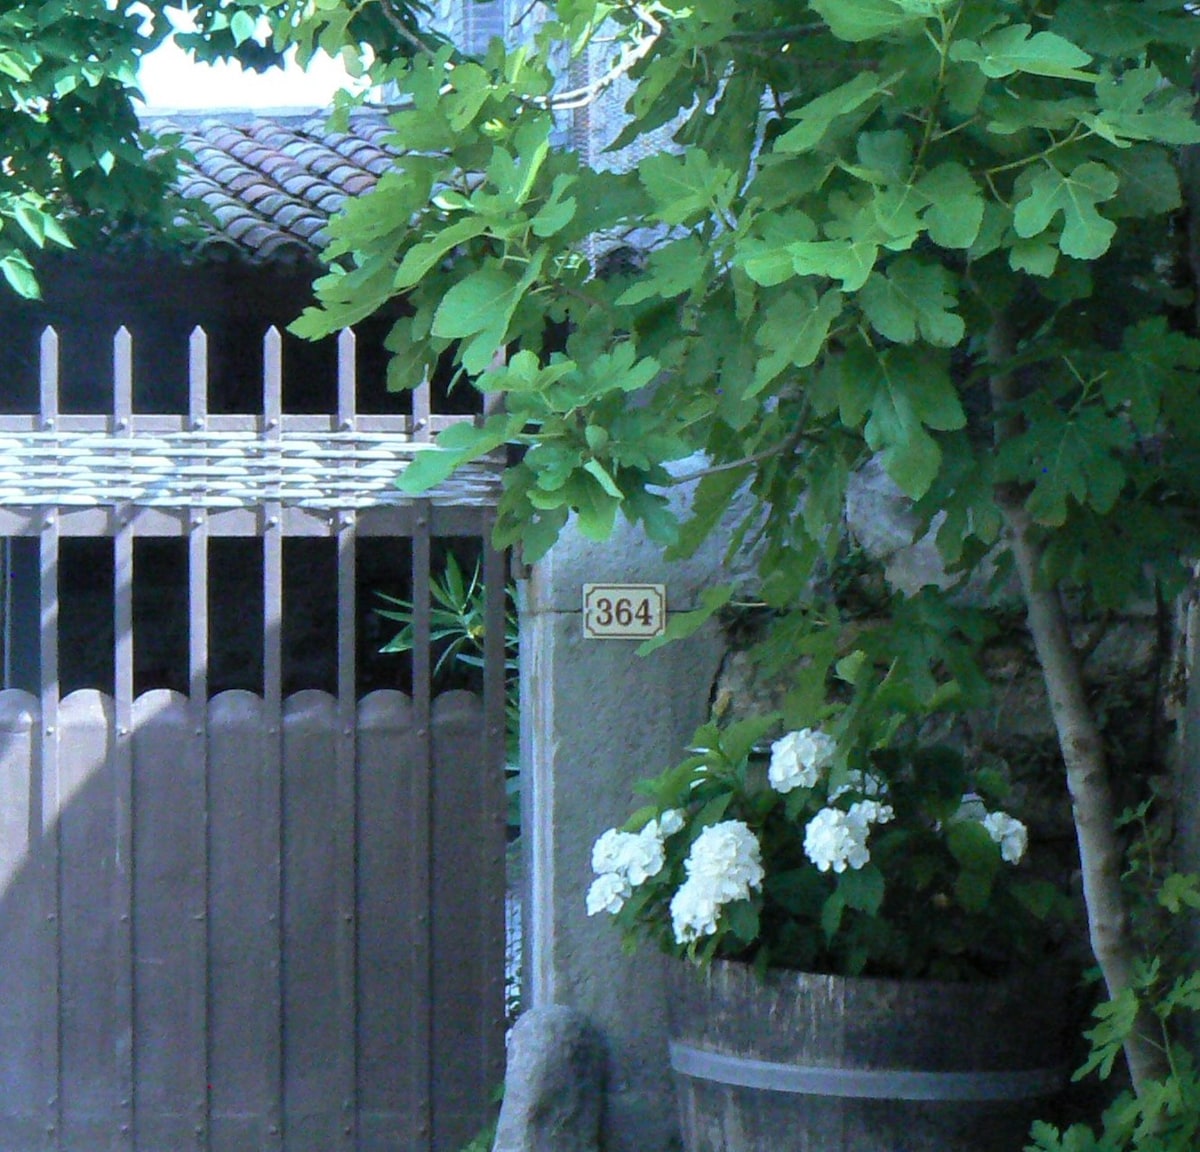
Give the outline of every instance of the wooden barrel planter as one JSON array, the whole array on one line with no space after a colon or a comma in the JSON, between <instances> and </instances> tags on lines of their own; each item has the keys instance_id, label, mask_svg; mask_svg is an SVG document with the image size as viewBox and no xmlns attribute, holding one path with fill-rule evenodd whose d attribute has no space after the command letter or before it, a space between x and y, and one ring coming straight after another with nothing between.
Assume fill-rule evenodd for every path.
<instances>
[{"instance_id":1,"label":"wooden barrel planter","mask_svg":"<svg viewBox=\"0 0 1200 1152\"><path fill-rule=\"evenodd\" d=\"M686 964L669 964L671 1051L685 1152L1011 1152L1024 1146L1031 1122L1046 1113L1049 1100L1065 1085L1070 1070L1063 1063L1060 998L1010 984L966 984L845 978L774 970L762 981L745 965L716 961L706 973Z\"/></svg>"}]
</instances>

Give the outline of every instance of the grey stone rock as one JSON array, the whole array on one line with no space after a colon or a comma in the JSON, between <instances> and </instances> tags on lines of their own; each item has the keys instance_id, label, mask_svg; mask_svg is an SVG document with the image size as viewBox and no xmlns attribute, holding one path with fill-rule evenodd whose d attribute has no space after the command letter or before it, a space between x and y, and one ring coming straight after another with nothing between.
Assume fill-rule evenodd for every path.
<instances>
[{"instance_id":1,"label":"grey stone rock","mask_svg":"<svg viewBox=\"0 0 1200 1152\"><path fill-rule=\"evenodd\" d=\"M606 1054L600 1033L583 1014L560 1004L533 1008L521 1015L510 1036L504 1098L492 1152L597 1152L600 1148Z\"/></svg>"},{"instance_id":2,"label":"grey stone rock","mask_svg":"<svg viewBox=\"0 0 1200 1152\"><path fill-rule=\"evenodd\" d=\"M878 458L873 458L850 478L847 488L845 510L847 530L866 555L882 564L889 587L911 596L927 585L945 589L957 584L960 578L947 572L936 543L937 532L945 518L940 513L934 517L928 531L920 536L921 523L913 512L912 503L888 476ZM997 597L991 586L995 573L994 558L985 558L964 584L958 585L957 596L964 603L979 605L994 601ZM1011 599L1019 592L1014 580L999 591L999 599Z\"/></svg>"}]
</instances>

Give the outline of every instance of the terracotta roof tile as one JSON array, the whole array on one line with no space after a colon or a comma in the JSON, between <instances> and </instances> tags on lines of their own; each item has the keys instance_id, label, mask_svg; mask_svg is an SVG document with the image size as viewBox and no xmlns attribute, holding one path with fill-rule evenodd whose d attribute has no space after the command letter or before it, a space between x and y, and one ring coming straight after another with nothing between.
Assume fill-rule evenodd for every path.
<instances>
[{"instance_id":1,"label":"terracotta roof tile","mask_svg":"<svg viewBox=\"0 0 1200 1152\"><path fill-rule=\"evenodd\" d=\"M210 210L195 254L228 260L231 248L256 261L313 258L328 240L328 220L349 198L367 194L402 154L382 109L360 109L351 115L349 132L331 132L321 115L247 117L244 113L222 118L210 114L147 117L147 127L156 134L178 133L192 160L181 169L178 185L183 196L201 202Z\"/></svg>"}]
</instances>

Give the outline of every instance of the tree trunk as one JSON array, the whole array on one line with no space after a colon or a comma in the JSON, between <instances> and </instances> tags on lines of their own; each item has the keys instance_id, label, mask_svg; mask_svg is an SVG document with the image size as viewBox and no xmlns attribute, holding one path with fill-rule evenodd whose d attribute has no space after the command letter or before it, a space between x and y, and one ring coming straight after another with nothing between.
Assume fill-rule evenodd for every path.
<instances>
[{"instance_id":1,"label":"tree trunk","mask_svg":"<svg viewBox=\"0 0 1200 1152\"><path fill-rule=\"evenodd\" d=\"M1009 530L1011 546L1027 611L1027 618L1046 689L1066 774L1077 838L1090 943L1111 999L1130 986L1135 955L1120 879L1123 855L1117 833L1110 777L1099 727L1087 701L1080 663L1072 643L1067 615L1058 588L1047 584L1041 574L1044 550L1025 507L1024 494L1012 485L999 485L995 497ZM1007 319L999 316L989 336L989 359L997 368L990 381L998 444L1019 432L1019 421L1006 411L1020 395L1010 374L1002 370L1016 349ZM1124 1048L1134 1088L1139 1094L1148 1081L1163 1077L1167 1071L1160 1030L1152 1015L1143 1010Z\"/></svg>"}]
</instances>

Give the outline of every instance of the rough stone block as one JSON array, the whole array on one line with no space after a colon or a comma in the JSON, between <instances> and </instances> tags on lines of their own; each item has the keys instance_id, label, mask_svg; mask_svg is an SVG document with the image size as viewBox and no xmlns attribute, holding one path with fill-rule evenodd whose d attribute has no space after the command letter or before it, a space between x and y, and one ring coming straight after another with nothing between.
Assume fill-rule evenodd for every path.
<instances>
[{"instance_id":1,"label":"rough stone block","mask_svg":"<svg viewBox=\"0 0 1200 1152\"><path fill-rule=\"evenodd\" d=\"M504 1098L492 1152L600 1152L606 1054L600 1033L583 1014L560 1004L530 1009L520 1017L511 1034Z\"/></svg>"}]
</instances>

